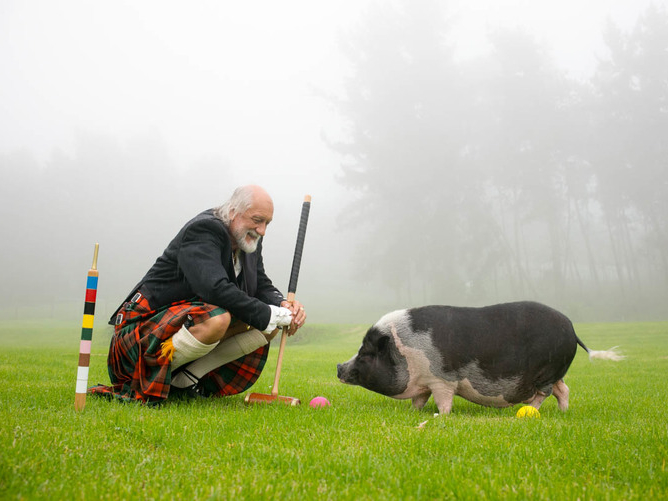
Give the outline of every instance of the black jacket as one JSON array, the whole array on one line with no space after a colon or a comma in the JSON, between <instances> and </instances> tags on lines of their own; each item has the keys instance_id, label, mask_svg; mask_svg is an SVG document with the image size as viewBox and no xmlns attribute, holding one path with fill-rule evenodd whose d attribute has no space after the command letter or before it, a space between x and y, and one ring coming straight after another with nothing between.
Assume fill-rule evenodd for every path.
<instances>
[{"instance_id":1,"label":"black jacket","mask_svg":"<svg viewBox=\"0 0 668 501\"><path fill-rule=\"evenodd\" d=\"M232 255L231 237L222 221L213 215L213 208L196 216L183 227L139 283L130 293L127 300L137 291L141 292L154 310L176 301L198 298L207 303L222 307L235 317L262 331L267 327L270 317L270 305L279 305L284 298L265 273L261 254L262 244L261 239L255 252L249 255L241 251L242 271L239 277L235 276ZM116 312L109 322L114 324Z\"/></svg>"}]
</instances>

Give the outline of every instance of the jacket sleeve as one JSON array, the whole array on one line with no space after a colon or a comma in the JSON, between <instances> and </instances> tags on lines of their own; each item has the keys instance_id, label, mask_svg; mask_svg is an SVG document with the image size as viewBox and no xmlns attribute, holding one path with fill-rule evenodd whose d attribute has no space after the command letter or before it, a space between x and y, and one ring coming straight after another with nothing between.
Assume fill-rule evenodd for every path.
<instances>
[{"instance_id":1,"label":"jacket sleeve","mask_svg":"<svg viewBox=\"0 0 668 501\"><path fill-rule=\"evenodd\" d=\"M216 223L206 221L199 224L194 224L186 230L177 258L179 268L195 294L207 302L224 308L234 316L260 330L265 330L269 322L271 313L269 306L257 298L251 297L241 290L237 286L230 278L223 264L223 260L231 258L231 246L228 235L222 235Z\"/></svg>"}]
</instances>

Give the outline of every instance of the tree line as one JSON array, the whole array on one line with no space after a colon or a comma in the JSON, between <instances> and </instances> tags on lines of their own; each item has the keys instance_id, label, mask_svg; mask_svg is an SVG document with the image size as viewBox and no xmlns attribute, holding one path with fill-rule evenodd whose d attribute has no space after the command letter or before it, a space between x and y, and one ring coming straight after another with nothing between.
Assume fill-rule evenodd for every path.
<instances>
[{"instance_id":1,"label":"tree line","mask_svg":"<svg viewBox=\"0 0 668 501\"><path fill-rule=\"evenodd\" d=\"M668 292L668 26L667 10L650 5L628 32L609 21L603 35L608 54L601 56L590 79L575 79L551 60L549 49L523 30L497 30L489 36L494 51L484 57L465 61L457 60L449 33L452 26L437 2L401 3L393 10L377 5L359 27L346 35L343 48L352 68L343 97L329 98L346 123L346 140L330 143L342 159L341 182L358 196L342 215L342 225L361 231L356 272L361 280L379 280L403 303L483 304L513 299L537 299L566 309L578 319L664 318Z\"/></svg>"}]
</instances>

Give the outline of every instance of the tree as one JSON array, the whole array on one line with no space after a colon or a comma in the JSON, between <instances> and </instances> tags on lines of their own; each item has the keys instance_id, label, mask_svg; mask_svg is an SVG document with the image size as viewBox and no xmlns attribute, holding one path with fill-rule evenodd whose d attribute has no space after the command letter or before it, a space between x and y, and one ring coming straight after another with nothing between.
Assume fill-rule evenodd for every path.
<instances>
[{"instance_id":1,"label":"tree","mask_svg":"<svg viewBox=\"0 0 668 501\"><path fill-rule=\"evenodd\" d=\"M648 299L641 284L654 281L654 277L662 275L664 295L668 280L668 146L665 140L668 135L668 16L665 9L651 5L640 18L631 32L625 33L611 22L604 33L610 56L600 61L594 81L596 96L595 112L597 136L593 138L593 160L596 171L600 198L609 230L609 236L614 253L617 278L623 286L626 300L639 294L644 300ZM653 287L651 297L658 291Z\"/></svg>"},{"instance_id":2,"label":"tree","mask_svg":"<svg viewBox=\"0 0 668 501\"><path fill-rule=\"evenodd\" d=\"M652 294L643 293L657 271L667 276L668 186L666 182L666 116L668 112L666 20L665 11L649 10L629 36L610 26L606 39L611 49L611 60L602 61L595 81L582 83L569 78L551 60L548 49L525 32L514 30L497 31L491 38L495 51L488 57L466 62L456 62L447 40L449 22L436 2L413 4L399 1L397 9L375 6L363 27L348 37L346 51L354 73L345 86L345 99L336 102L349 127L349 140L332 146L344 156L342 182L360 195L347 212L347 226L363 230L359 243L358 276L371 280L377 274L396 295L396 303L477 303L516 298L545 300L556 306L591 312L597 308L618 318L636 308ZM619 291L631 296L641 298L635 303L607 300ZM651 288L658 300L665 297L666 285Z\"/></svg>"},{"instance_id":3,"label":"tree","mask_svg":"<svg viewBox=\"0 0 668 501\"><path fill-rule=\"evenodd\" d=\"M358 224L369 229L360 245L360 272L379 272L387 286L410 303L416 294L422 298L457 299L466 290L467 274L462 272L462 266L481 250L476 239L486 231L486 222L476 220L482 214L461 210L466 205L483 204L479 180L467 181L472 177L460 160L466 132L467 95L450 47L444 41L448 26L437 1L416 4L400 1L398 10L388 9L386 5L371 7L368 28L351 35L345 50L354 70L354 77L346 83L346 99L336 104L350 126L349 140L343 144L332 145L346 158L341 182L360 193L360 200L349 209L348 225Z\"/></svg>"},{"instance_id":4,"label":"tree","mask_svg":"<svg viewBox=\"0 0 668 501\"><path fill-rule=\"evenodd\" d=\"M572 223L573 209L584 222L585 213L577 208L586 201L587 193L579 188L578 183L588 184L579 138L583 127L579 117L581 85L569 79L554 65L546 47L536 42L530 34L521 30L499 30L491 37L495 51L486 59L478 64L476 91L478 95L475 101L481 123L478 134L470 138L479 154L476 161L486 166L489 192L494 201L496 219L504 234L513 293L521 295L528 293L535 295L538 289L558 302L564 300L569 279L579 280L573 247L579 237L574 231Z\"/></svg>"}]
</instances>

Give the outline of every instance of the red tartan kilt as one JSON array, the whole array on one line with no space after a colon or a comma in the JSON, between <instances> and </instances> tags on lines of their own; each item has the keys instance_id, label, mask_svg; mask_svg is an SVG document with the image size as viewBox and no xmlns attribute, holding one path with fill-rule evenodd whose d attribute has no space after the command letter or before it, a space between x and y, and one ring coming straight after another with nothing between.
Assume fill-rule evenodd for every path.
<instances>
[{"instance_id":1,"label":"red tartan kilt","mask_svg":"<svg viewBox=\"0 0 668 501\"><path fill-rule=\"evenodd\" d=\"M176 333L186 321L191 326L226 312L223 308L197 301L180 301L152 311L147 300L142 296L138 301L125 303L119 312L123 315L121 322L115 326L115 333L112 338L108 358L108 369L112 387L99 386L88 389L91 393L106 394L128 401L137 400L148 403L159 403L169 396L171 377L171 362L160 354L162 343ZM236 394L246 390L257 380L264 366L268 353L268 344L249 354L212 371L200 379L201 393L206 396L214 395L223 396Z\"/></svg>"}]
</instances>

